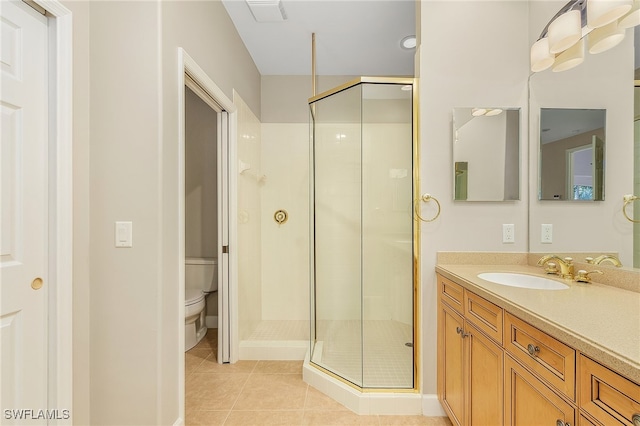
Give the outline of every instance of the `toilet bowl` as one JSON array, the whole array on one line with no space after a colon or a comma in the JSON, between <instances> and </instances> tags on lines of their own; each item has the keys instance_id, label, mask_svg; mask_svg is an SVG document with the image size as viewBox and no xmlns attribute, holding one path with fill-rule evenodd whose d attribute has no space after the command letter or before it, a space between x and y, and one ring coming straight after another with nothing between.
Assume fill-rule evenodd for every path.
<instances>
[{"instance_id":1,"label":"toilet bowl","mask_svg":"<svg viewBox=\"0 0 640 426\"><path fill-rule=\"evenodd\" d=\"M207 329L205 322L206 312L206 295L217 290L217 260L214 258L185 258L185 352L192 348L205 336Z\"/></svg>"},{"instance_id":2,"label":"toilet bowl","mask_svg":"<svg viewBox=\"0 0 640 426\"><path fill-rule=\"evenodd\" d=\"M206 305L205 300L205 295L202 290L194 289L185 289L185 351L192 348L203 338L207 331L205 324L205 309Z\"/></svg>"}]
</instances>

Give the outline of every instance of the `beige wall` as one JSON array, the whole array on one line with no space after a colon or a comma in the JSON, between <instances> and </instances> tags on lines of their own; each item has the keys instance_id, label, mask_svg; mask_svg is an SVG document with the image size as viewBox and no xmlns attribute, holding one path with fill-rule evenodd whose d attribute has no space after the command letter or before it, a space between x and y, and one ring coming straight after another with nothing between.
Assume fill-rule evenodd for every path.
<instances>
[{"instance_id":1,"label":"beige wall","mask_svg":"<svg viewBox=\"0 0 640 426\"><path fill-rule=\"evenodd\" d=\"M162 351L158 346L158 329L162 330L161 307L158 302L162 287L161 247L162 235L159 192L161 187L159 158L161 153L160 118L158 107L160 100L158 61L159 5L155 2L91 2L90 7L90 182L91 226L90 230L91 284L90 322L91 326L91 424L150 424L157 421L158 391L161 387L158 357ZM114 221L133 221L133 248L114 248ZM114 32L114 22L118 22L118 30Z\"/></svg>"},{"instance_id":2,"label":"beige wall","mask_svg":"<svg viewBox=\"0 0 640 426\"><path fill-rule=\"evenodd\" d=\"M454 107L467 107L471 105L502 105L522 108L521 129L527 128L527 89L529 42L526 30L528 23L528 6L526 2L501 1L463 1L457 2L421 1L421 24L422 44L419 51L420 89L421 172L420 190L436 196L442 205L442 214L436 222L421 224L422 236L421 283L422 309L421 316L422 338L422 379L423 393L436 394L436 291L435 268L437 251L505 251L524 252L528 250L527 231L527 196L521 196L521 201L484 203L452 202L453 178L451 148L451 112ZM515 224L515 244L502 244L502 226L505 222ZM527 157L525 152L521 157L521 176L520 193L526 195ZM443 16L457 16L456 26L451 26ZM526 133L521 130L520 139L526 142Z\"/></svg>"},{"instance_id":3,"label":"beige wall","mask_svg":"<svg viewBox=\"0 0 640 426\"><path fill-rule=\"evenodd\" d=\"M262 123L308 123L309 117L308 98L312 97L312 80L311 75L299 76L265 75L261 77L262 87L262 94L261 101L262 115L260 119ZM352 80L358 76L318 76L316 92L318 94Z\"/></svg>"},{"instance_id":4,"label":"beige wall","mask_svg":"<svg viewBox=\"0 0 640 426\"><path fill-rule=\"evenodd\" d=\"M186 107L185 136L185 187L185 257L209 258L217 257L218 210L217 205L217 113L201 99L191 89L185 89Z\"/></svg>"},{"instance_id":5,"label":"beige wall","mask_svg":"<svg viewBox=\"0 0 640 426\"><path fill-rule=\"evenodd\" d=\"M177 47L183 47L230 98L235 88L243 94L250 108L260 114L260 76L220 1L198 2L95 2L65 2L74 14L74 389L73 415L75 424L173 424L179 417L178 394L181 385L178 379L179 354L178 329L184 320L179 318L178 261L178 176ZM116 249L113 242L114 224L118 220L133 221L133 248Z\"/></svg>"}]
</instances>

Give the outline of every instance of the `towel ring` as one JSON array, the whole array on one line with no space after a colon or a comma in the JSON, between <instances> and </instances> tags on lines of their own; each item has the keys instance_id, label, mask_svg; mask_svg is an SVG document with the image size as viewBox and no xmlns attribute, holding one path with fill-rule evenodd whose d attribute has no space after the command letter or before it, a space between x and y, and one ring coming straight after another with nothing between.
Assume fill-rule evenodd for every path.
<instances>
[{"instance_id":1,"label":"towel ring","mask_svg":"<svg viewBox=\"0 0 640 426\"><path fill-rule=\"evenodd\" d=\"M415 200L414 204L414 208L417 218L424 222L431 222L436 220L439 216L441 211L441 207L439 202L436 198L429 194L423 194L420 198ZM420 214L420 201L424 202L428 202L433 200L437 206L437 212L435 216L431 219L427 219L423 218Z\"/></svg>"},{"instance_id":2,"label":"towel ring","mask_svg":"<svg viewBox=\"0 0 640 426\"><path fill-rule=\"evenodd\" d=\"M625 195L623 198L624 202L622 210L623 214L628 221L635 223L640 223L640 220L635 220L628 215L626 211L626 207L635 201L640 200L640 197L630 194L629 195Z\"/></svg>"}]
</instances>

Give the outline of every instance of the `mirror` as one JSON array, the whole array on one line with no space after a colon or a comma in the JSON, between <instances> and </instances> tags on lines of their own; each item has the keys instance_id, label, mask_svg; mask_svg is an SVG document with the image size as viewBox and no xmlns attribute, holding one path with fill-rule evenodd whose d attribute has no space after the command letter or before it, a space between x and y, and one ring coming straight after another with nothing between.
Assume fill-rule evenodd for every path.
<instances>
[{"instance_id":1,"label":"mirror","mask_svg":"<svg viewBox=\"0 0 640 426\"><path fill-rule=\"evenodd\" d=\"M520 162L520 108L453 108L453 145L454 201L500 201L519 200L520 174L519 166Z\"/></svg>"},{"instance_id":2,"label":"mirror","mask_svg":"<svg viewBox=\"0 0 640 426\"><path fill-rule=\"evenodd\" d=\"M604 201L605 132L606 112L602 109L576 109L542 108L540 114L539 200L591 201Z\"/></svg>"},{"instance_id":3,"label":"mirror","mask_svg":"<svg viewBox=\"0 0 640 426\"><path fill-rule=\"evenodd\" d=\"M634 41L628 29L627 35L617 46L599 54L585 53L583 62L574 68L563 72L554 72L550 69L531 74L528 87L529 155L529 251L533 253L617 253L624 268L634 268L634 225L624 217L622 210L624 195L634 193L634 179L640 179L638 167L634 169L634 84L633 80L634 60ZM546 108L561 109L606 110L603 191L602 202L551 202L540 198L540 163L542 130L550 127L541 124L541 111ZM566 2L560 1L528 1L531 33L529 47L535 42L543 28ZM548 223L552 225L552 237L543 239L542 230ZM598 265L598 269L616 267L609 264ZM553 193L541 198L553 198ZM631 208L640 209L636 202ZM576 261L584 260L575 256Z\"/></svg>"}]
</instances>

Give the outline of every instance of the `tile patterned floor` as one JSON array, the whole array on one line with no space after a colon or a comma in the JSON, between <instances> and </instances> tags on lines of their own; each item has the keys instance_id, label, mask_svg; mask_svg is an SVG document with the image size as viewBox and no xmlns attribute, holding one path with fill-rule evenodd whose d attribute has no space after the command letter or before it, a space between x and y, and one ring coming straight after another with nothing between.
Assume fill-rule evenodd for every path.
<instances>
[{"instance_id":1,"label":"tile patterned floor","mask_svg":"<svg viewBox=\"0 0 640 426\"><path fill-rule=\"evenodd\" d=\"M240 361L235 364L222 365L217 363L216 358L217 342L215 333L210 333L195 347L186 353L186 425L193 425L351 425L416 425L451 426L447 418L430 418L422 416L407 416L357 415L302 381L302 361Z\"/></svg>"}]
</instances>

